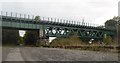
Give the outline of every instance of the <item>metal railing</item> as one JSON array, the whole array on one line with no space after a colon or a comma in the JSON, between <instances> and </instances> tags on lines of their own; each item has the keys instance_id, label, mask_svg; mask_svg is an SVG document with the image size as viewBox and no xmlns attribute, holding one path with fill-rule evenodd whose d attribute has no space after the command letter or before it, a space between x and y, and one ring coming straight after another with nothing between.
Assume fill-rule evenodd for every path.
<instances>
[{"instance_id":1,"label":"metal railing","mask_svg":"<svg viewBox=\"0 0 120 63\"><path fill-rule=\"evenodd\" d=\"M106 28L102 25L101 25L89 23L77 21L67 20L63 19L51 18L47 17L43 17L39 16L40 19L38 20L41 21L54 22L58 23L62 23L75 25L80 26L86 26L93 27ZM30 19L35 19L36 16L32 15L23 14L19 13L8 12L4 12L2 10L0 15L2 16L11 17L19 18Z\"/></svg>"}]
</instances>

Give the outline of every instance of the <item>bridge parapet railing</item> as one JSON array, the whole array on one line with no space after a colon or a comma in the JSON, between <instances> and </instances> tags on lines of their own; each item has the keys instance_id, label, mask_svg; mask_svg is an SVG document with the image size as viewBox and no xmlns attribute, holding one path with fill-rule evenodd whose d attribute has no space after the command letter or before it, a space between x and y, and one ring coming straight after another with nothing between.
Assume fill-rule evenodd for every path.
<instances>
[{"instance_id":1,"label":"bridge parapet railing","mask_svg":"<svg viewBox=\"0 0 120 63\"><path fill-rule=\"evenodd\" d=\"M2 10L0 15L2 16L11 17L18 18L31 19L35 19L35 16L34 15L30 15L18 13L8 12L4 12Z\"/></svg>"},{"instance_id":2,"label":"bridge parapet railing","mask_svg":"<svg viewBox=\"0 0 120 63\"><path fill-rule=\"evenodd\" d=\"M51 22L55 23L66 24L72 25L83 26L95 27L104 28L104 26L103 25L93 24L84 22L84 23L79 21L75 21L62 19L51 18L47 17L48 18L44 17L40 17L41 22L42 21L50 22L53 23Z\"/></svg>"},{"instance_id":3,"label":"bridge parapet railing","mask_svg":"<svg viewBox=\"0 0 120 63\"><path fill-rule=\"evenodd\" d=\"M65 24L76 25L81 26L85 26L98 27L98 25L94 24L87 23L78 21L67 20L63 19L52 18L46 17L41 17L40 15L40 20L43 21L52 22ZM1 15L3 16L12 17L18 18L31 19L35 19L35 16L34 15L30 15L18 13L9 12L5 12L1 11Z\"/></svg>"},{"instance_id":4,"label":"bridge parapet railing","mask_svg":"<svg viewBox=\"0 0 120 63\"><path fill-rule=\"evenodd\" d=\"M40 20L37 21L40 21L50 23L54 23L63 24L67 25L65 24L69 25L76 26L83 26L92 27L101 28L105 29L105 26L96 24L89 23L85 22L77 21L70 20L60 19L47 17L41 17L40 15ZM3 12L2 10L0 15L8 17L13 17L19 19L17 18L26 19L24 20L29 19L33 19L31 20L35 21L35 17L37 16L25 14L18 13L8 12ZM109 29L113 29L111 28L109 28ZM107 29L108 29L108 28L107 28Z\"/></svg>"}]
</instances>

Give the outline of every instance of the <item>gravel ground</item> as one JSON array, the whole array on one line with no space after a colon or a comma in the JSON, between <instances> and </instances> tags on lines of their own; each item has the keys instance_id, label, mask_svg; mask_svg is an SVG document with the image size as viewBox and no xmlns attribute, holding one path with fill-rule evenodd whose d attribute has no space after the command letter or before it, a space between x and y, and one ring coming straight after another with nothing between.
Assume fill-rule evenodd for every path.
<instances>
[{"instance_id":1,"label":"gravel ground","mask_svg":"<svg viewBox=\"0 0 120 63\"><path fill-rule=\"evenodd\" d=\"M27 47L25 48L20 48L21 50L22 56L25 60L30 61L35 61L33 60L38 61L117 61L118 59L118 54L116 53L110 53L106 52L108 53L102 52L89 51L77 50L69 50L65 49L53 48L33 48ZM30 51L29 52L29 53L26 52Z\"/></svg>"},{"instance_id":2,"label":"gravel ground","mask_svg":"<svg viewBox=\"0 0 120 63\"><path fill-rule=\"evenodd\" d=\"M17 47L13 48L9 48L10 49L8 50L7 50L8 48L5 48L4 49L5 54L3 54L4 60L2 61L11 61L9 60L13 61L17 61L15 60L20 61L118 61L118 55L117 53L101 52L92 51L76 50L61 49L57 48L47 48L31 47Z\"/></svg>"},{"instance_id":3,"label":"gravel ground","mask_svg":"<svg viewBox=\"0 0 120 63\"><path fill-rule=\"evenodd\" d=\"M7 57L11 50L15 48L12 47L2 47L2 61L4 61Z\"/></svg>"}]
</instances>

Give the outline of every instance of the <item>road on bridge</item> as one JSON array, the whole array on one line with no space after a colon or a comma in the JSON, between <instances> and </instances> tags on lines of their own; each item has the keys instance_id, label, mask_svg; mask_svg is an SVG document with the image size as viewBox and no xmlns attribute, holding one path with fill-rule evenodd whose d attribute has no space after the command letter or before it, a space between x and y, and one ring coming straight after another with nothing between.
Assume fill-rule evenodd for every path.
<instances>
[{"instance_id":1,"label":"road on bridge","mask_svg":"<svg viewBox=\"0 0 120 63\"><path fill-rule=\"evenodd\" d=\"M103 52L88 51L80 50L70 50L66 49L52 48L48 48L32 47L3 47L2 54L3 52L3 56L2 60L5 61L117 61L118 59L118 55L117 53Z\"/></svg>"}]
</instances>

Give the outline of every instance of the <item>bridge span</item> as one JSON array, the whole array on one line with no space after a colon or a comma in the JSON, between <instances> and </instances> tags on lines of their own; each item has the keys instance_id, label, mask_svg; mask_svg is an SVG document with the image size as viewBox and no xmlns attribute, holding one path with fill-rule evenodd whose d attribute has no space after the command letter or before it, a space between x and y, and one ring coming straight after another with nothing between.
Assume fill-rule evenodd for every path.
<instances>
[{"instance_id":1,"label":"bridge span","mask_svg":"<svg viewBox=\"0 0 120 63\"><path fill-rule=\"evenodd\" d=\"M39 36L40 38L51 37L69 37L72 32L77 33L75 34L81 38L90 39L101 39L103 38L105 34L112 36L114 36L116 32L116 30L111 28L108 28L110 29L103 27L105 26L97 26L94 24L87 23L83 22L74 21L59 19L54 18L56 19L50 18L40 17L39 15L38 19L39 18L38 20L37 17L33 16L32 17L29 15L22 14L12 13L9 14L8 12L1 12L1 20L2 24L1 27L4 28L23 30L35 30L39 32Z\"/></svg>"}]
</instances>

